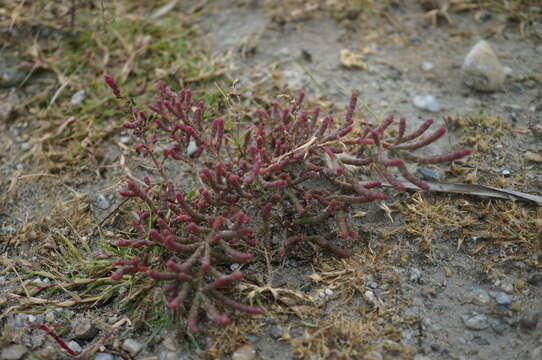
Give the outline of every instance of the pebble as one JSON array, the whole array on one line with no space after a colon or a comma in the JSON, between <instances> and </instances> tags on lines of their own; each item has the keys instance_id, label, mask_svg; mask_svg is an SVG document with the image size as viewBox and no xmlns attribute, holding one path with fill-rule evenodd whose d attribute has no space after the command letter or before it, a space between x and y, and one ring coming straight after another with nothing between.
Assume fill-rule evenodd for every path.
<instances>
[{"instance_id":1,"label":"pebble","mask_svg":"<svg viewBox=\"0 0 542 360\"><path fill-rule=\"evenodd\" d=\"M94 360L114 360L115 358L113 354L102 352L100 352L95 355Z\"/></svg>"},{"instance_id":2,"label":"pebble","mask_svg":"<svg viewBox=\"0 0 542 360\"><path fill-rule=\"evenodd\" d=\"M527 151L524 155L524 157L527 161L539 163L542 163L542 155L532 151Z\"/></svg>"},{"instance_id":3,"label":"pebble","mask_svg":"<svg viewBox=\"0 0 542 360\"><path fill-rule=\"evenodd\" d=\"M430 95L418 95L413 98L413 102L416 107L425 110L432 112L438 112L441 110L441 106L434 96Z\"/></svg>"},{"instance_id":4,"label":"pebble","mask_svg":"<svg viewBox=\"0 0 542 360\"><path fill-rule=\"evenodd\" d=\"M481 22L485 22L491 19L492 17L492 13L486 10L481 10L476 13L475 16L476 19Z\"/></svg>"},{"instance_id":5,"label":"pebble","mask_svg":"<svg viewBox=\"0 0 542 360\"><path fill-rule=\"evenodd\" d=\"M169 337L164 338L163 342L162 340L162 345L168 350L174 352L177 350L178 346L178 345L177 341L173 338L168 336Z\"/></svg>"},{"instance_id":6,"label":"pebble","mask_svg":"<svg viewBox=\"0 0 542 360\"><path fill-rule=\"evenodd\" d=\"M192 156L198 149L198 148L197 144L195 140L191 139L189 143L186 151L188 156Z\"/></svg>"},{"instance_id":7,"label":"pebble","mask_svg":"<svg viewBox=\"0 0 542 360\"><path fill-rule=\"evenodd\" d=\"M412 282L420 282L421 278L422 278L422 274L420 270L416 268L410 268L409 271L409 280Z\"/></svg>"},{"instance_id":8,"label":"pebble","mask_svg":"<svg viewBox=\"0 0 542 360\"><path fill-rule=\"evenodd\" d=\"M0 52L0 88L7 88L17 86L25 79L27 75L27 71L20 70L19 66L20 60L18 59L7 50L2 49Z\"/></svg>"},{"instance_id":9,"label":"pebble","mask_svg":"<svg viewBox=\"0 0 542 360\"><path fill-rule=\"evenodd\" d=\"M27 349L25 346L18 344L13 344L3 348L0 354L0 359L3 360L16 360L20 359L27 353Z\"/></svg>"},{"instance_id":10,"label":"pebble","mask_svg":"<svg viewBox=\"0 0 542 360\"><path fill-rule=\"evenodd\" d=\"M255 347L251 344L245 344L236 350L232 355L231 359L234 360L252 360L256 358L256 351Z\"/></svg>"},{"instance_id":11,"label":"pebble","mask_svg":"<svg viewBox=\"0 0 542 360\"><path fill-rule=\"evenodd\" d=\"M282 326L278 325L272 325L269 329L268 331L271 337L276 340L282 338L283 334L283 330Z\"/></svg>"},{"instance_id":12,"label":"pebble","mask_svg":"<svg viewBox=\"0 0 542 360\"><path fill-rule=\"evenodd\" d=\"M490 300L490 296L489 296L488 292L483 289L476 287L471 290L469 294L472 302L473 303L477 305L485 305L489 304Z\"/></svg>"},{"instance_id":13,"label":"pebble","mask_svg":"<svg viewBox=\"0 0 542 360\"><path fill-rule=\"evenodd\" d=\"M383 360L383 356L377 351L368 351L363 357L364 360Z\"/></svg>"},{"instance_id":14,"label":"pebble","mask_svg":"<svg viewBox=\"0 0 542 360\"><path fill-rule=\"evenodd\" d=\"M422 72L423 71L432 71L430 70L434 69L434 64L430 62L423 62L421 65Z\"/></svg>"},{"instance_id":15,"label":"pebble","mask_svg":"<svg viewBox=\"0 0 542 360\"><path fill-rule=\"evenodd\" d=\"M527 282L532 285L537 286L542 285L542 273L538 272L538 273L531 274L527 279Z\"/></svg>"},{"instance_id":16,"label":"pebble","mask_svg":"<svg viewBox=\"0 0 542 360\"><path fill-rule=\"evenodd\" d=\"M367 286L368 286L373 289L377 289L379 286L378 282L374 281L376 280L370 279L367 282Z\"/></svg>"},{"instance_id":17,"label":"pebble","mask_svg":"<svg viewBox=\"0 0 542 360\"><path fill-rule=\"evenodd\" d=\"M287 265L290 267L298 267L298 262L294 259L288 259L287 261Z\"/></svg>"},{"instance_id":18,"label":"pebble","mask_svg":"<svg viewBox=\"0 0 542 360\"><path fill-rule=\"evenodd\" d=\"M137 341L133 339L129 338L124 341L121 348L131 354L130 355L134 356L143 348L142 344Z\"/></svg>"},{"instance_id":19,"label":"pebble","mask_svg":"<svg viewBox=\"0 0 542 360\"><path fill-rule=\"evenodd\" d=\"M334 291L328 288L327 288L323 290L322 290L318 293L318 297L323 298L329 297L329 296L333 295Z\"/></svg>"},{"instance_id":20,"label":"pebble","mask_svg":"<svg viewBox=\"0 0 542 360\"><path fill-rule=\"evenodd\" d=\"M500 63L496 55L490 45L485 40L480 40L469 52L464 61L461 71L461 76L464 83L469 87L478 91L489 92L493 92L502 89L506 76L506 72Z\"/></svg>"},{"instance_id":21,"label":"pebble","mask_svg":"<svg viewBox=\"0 0 542 360\"><path fill-rule=\"evenodd\" d=\"M423 180L430 181L439 181L443 178L442 177L441 173L437 170L425 168L417 168L417 173L421 176Z\"/></svg>"},{"instance_id":22,"label":"pebble","mask_svg":"<svg viewBox=\"0 0 542 360\"><path fill-rule=\"evenodd\" d=\"M502 291L508 294L512 294L514 291L514 285L510 282L503 282L501 285L501 287Z\"/></svg>"},{"instance_id":23,"label":"pebble","mask_svg":"<svg viewBox=\"0 0 542 360\"><path fill-rule=\"evenodd\" d=\"M499 319L491 319L490 321L490 325L494 332L500 335L501 335L507 332L508 328L508 325L503 321Z\"/></svg>"},{"instance_id":24,"label":"pebble","mask_svg":"<svg viewBox=\"0 0 542 360\"><path fill-rule=\"evenodd\" d=\"M82 349L78 342L77 342L73 340L67 343L67 344L70 349L77 353L79 353L83 350Z\"/></svg>"},{"instance_id":25,"label":"pebble","mask_svg":"<svg viewBox=\"0 0 542 360\"><path fill-rule=\"evenodd\" d=\"M158 359L161 360L179 360L180 358L176 352L168 351L163 351L159 353Z\"/></svg>"},{"instance_id":26,"label":"pebble","mask_svg":"<svg viewBox=\"0 0 542 360\"><path fill-rule=\"evenodd\" d=\"M31 146L30 145L28 142L24 142L20 144L20 147L21 151L25 152L29 150Z\"/></svg>"},{"instance_id":27,"label":"pebble","mask_svg":"<svg viewBox=\"0 0 542 360\"><path fill-rule=\"evenodd\" d=\"M85 89L82 89L73 94L70 100L70 105L76 107L74 106L79 106L86 98L87 94Z\"/></svg>"},{"instance_id":28,"label":"pebble","mask_svg":"<svg viewBox=\"0 0 542 360\"><path fill-rule=\"evenodd\" d=\"M75 323L74 330L74 336L76 339L87 340L91 340L98 334L98 330L94 324L90 320L86 319L81 319Z\"/></svg>"},{"instance_id":29,"label":"pebble","mask_svg":"<svg viewBox=\"0 0 542 360\"><path fill-rule=\"evenodd\" d=\"M468 329L475 330L481 330L485 329L489 326L488 322L488 318L483 314L480 314L474 313L470 315L463 316L463 321L465 325Z\"/></svg>"},{"instance_id":30,"label":"pebble","mask_svg":"<svg viewBox=\"0 0 542 360\"><path fill-rule=\"evenodd\" d=\"M6 121L11 119L14 114L14 110L16 106L20 103L20 99L16 92L14 88L13 88L7 98L7 99L0 101L0 121Z\"/></svg>"},{"instance_id":31,"label":"pebble","mask_svg":"<svg viewBox=\"0 0 542 360\"><path fill-rule=\"evenodd\" d=\"M378 303L376 298L373 292L369 290L366 290L364 294L365 297L367 302L373 306L377 306Z\"/></svg>"},{"instance_id":32,"label":"pebble","mask_svg":"<svg viewBox=\"0 0 542 360\"><path fill-rule=\"evenodd\" d=\"M416 45L414 46L418 46L422 44L422 40L418 37L416 36L412 36L410 39L411 44Z\"/></svg>"},{"instance_id":33,"label":"pebble","mask_svg":"<svg viewBox=\"0 0 542 360\"><path fill-rule=\"evenodd\" d=\"M95 200L96 206L104 210L109 208L110 207L110 203L109 201L103 194L99 193L97 195L96 193Z\"/></svg>"}]
</instances>

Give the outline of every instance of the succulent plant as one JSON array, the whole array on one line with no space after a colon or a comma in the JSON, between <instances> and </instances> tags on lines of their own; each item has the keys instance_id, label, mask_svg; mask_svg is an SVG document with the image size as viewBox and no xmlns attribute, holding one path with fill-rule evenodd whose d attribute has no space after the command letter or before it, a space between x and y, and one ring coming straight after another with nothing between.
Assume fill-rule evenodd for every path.
<instances>
[{"instance_id":1,"label":"succulent plant","mask_svg":"<svg viewBox=\"0 0 542 360\"><path fill-rule=\"evenodd\" d=\"M254 112L254 121L239 133L225 130L225 119L206 114L205 102L194 99L190 90L175 91L163 84L159 84L156 102L142 111L130 99L123 97L114 79L106 74L105 80L116 97L128 105L130 119L122 124L138 139L135 149L136 153L152 162L160 180L153 184L147 176L141 181L129 180L120 196L137 199L132 224L135 236L117 240L116 246L138 248L136 257L114 261L112 278L118 280L130 274L141 273L163 283L169 307L185 318L188 332L197 332L199 315L205 313L209 319L221 325L230 324L230 314L237 311L252 314L261 313L259 308L243 304L226 294L243 278L243 272L230 270L232 264L247 264L256 260L257 250L263 247L283 257L290 249L301 243L312 243L339 257L347 257L351 253L337 240L359 237L349 221L351 209L357 204L388 199L380 180L360 180L360 171L385 181L401 192L405 188L398 175L424 190L429 189L428 185L410 173L405 163L430 164L448 162L469 155L472 150L465 149L441 156L423 157L412 152L434 142L446 133L442 127L425 136L434 122L430 119L408 134L405 118L388 117L378 126L356 123L354 116L358 94L353 92L344 120L338 121L331 116L320 117L318 107L309 112L303 108L304 93L300 93L291 104L291 109L274 104ZM184 162L196 169L201 185L196 192L185 193L168 177L165 162ZM276 233L283 237L277 246L270 240ZM154 248L161 248L160 256L150 255L157 253Z\"/></svg>"}]
</instances>

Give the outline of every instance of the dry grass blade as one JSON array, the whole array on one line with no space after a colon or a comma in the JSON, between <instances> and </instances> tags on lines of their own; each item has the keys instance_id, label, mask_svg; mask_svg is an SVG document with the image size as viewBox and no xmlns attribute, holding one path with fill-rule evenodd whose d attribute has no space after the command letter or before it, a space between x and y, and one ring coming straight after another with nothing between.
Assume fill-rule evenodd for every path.
<instances>
[{"instance_id":1,"label":"dry grass blade","mask_svg":"<svg viewBox=\"0 0 542 360\"><path fill-rule=\"evenodd\" d=\"M451 193L475 196L486 198L493 198L514 201L523 201L540 205L542 205L542 197L517 191L497 188L496 187L473 184L441 183L426 181L430 188L427 192ZM419 191L419 188L407 182L400 182L409 190ZM393 186L387 183L382 185L393 189Z\"/></svg>"}]
</instances>

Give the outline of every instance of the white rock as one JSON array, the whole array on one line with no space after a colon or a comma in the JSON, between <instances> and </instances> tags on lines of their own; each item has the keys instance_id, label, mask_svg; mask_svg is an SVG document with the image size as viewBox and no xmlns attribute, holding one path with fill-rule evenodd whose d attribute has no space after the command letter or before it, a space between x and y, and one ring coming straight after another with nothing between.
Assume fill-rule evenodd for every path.
<instances>
[{"instance_id":1,"label":"white rock","mask_svg":"<svg viewBox=\"0 0 542 360\"><path fill-rule=\"evenodd\" d=\"M198 149L198 147L196 141L193 139L191 139L188 145L187 150L187 155L190 156L194 154Z\"/></svg>"},{"instance_id":2,"label":"white rock","mask_svg":"<svg viewBox=\"0 0 542 360\"><path fill-rule=\"evenodd\" d=\"M113 360L116 358L111 354L103 352L100 352L95 355L94 360Z\"/></svg>"},{"instance_id":3,"label":"white rock","mask_svg":"<svg viewBox=\"0 0 542 360\"><path fill-rule=\"evenodd\" d=\"M134 356L143 348L142 344L133 339L126 339L123 343L121 348L131 354L130 355Z\"/></svg>"},{"instance_id":4,"label":"white rock","mask_svg":"<svg viewBox=\"0 0 542 360\"><path fill-rule=\"evenodd\" d=\"M421 65L422 72L423 71L432 71L430 70L434 69L434 64L430 62L423 62Z\"/></svg>"},{"instance_id":5,"label":"white rock","mask_svg":"<svg viewBox=\"0 0 542 360\"><path fill-rule=\"evenodd\" d=\"M463 321L465 325L468 329L475 330L481 330L485 329L489 326L487 317L485 315L481 314L474 314L471 316L463 316Z\"/></svg>"},{"instance_id":6,"label":"white rock","mask_svg":"<svg viewBox=\"0 0 542 360\"><path fill-rule=\"evenodd\" d=\"M78 91L74 94L73 95L70 100L70 105L73 106L77 106L79 105L85 100L86 96L86 90L84 89Z\"/></svg>"},{"instance_id":7,"label":"white rock","mask_svg":"<svg viewBox=\"0 0 542 360\"><path fill-rule=\"evenodd\" d=\"M232 354L231 359L234 360L251 360L255 359L256 355L256 351L255 347L251 344L245 344L239 348Z\"/></svg>"},{"instance_id":8,"label":"white rock","mask_svg":"<svg viewBox=\"0 0 542 360\"><path fill-rule=\"evenodd\" d=\"M107 209L110 207L110 203L108 200L103 194L99 193L97 195L96 193L95 200L96 206L100 208L101 209Z\"/></svg>"},{"instance_id":9,"label":"white rock","mask_svg":"<svg viewBox=\"0 0 542 360\"><path fill-rule=\"evenodd\" d=\"M418 95L413 98L413 102L415 106L421 109L426 110L432 112L439 112L441 109L441 107L437 100L431 95Z\"/></svg>"},{"instance_id":10,"label":"white rock","mask_svg":"<svg viewBox=\"0 0 542 360\"><path fill-rule=\"evenodd\" d=\"M72 340L67 344L69 348L73 351L77 353L80 353L82 350L81 346L76 341Z\"/></svg>"},{"instance_id":11,"label":"white rock","mask_svg":"<svg viewBox=\"0 0 542 360\"><path fill-rule=\"evenodd\" d=\"M461 71L461 76L464 83L469 87L479 91L492 92L502 89L507 74L490 45L485 40L480 40L469 52L464 61Z\"/></svg>"}]
</instances>

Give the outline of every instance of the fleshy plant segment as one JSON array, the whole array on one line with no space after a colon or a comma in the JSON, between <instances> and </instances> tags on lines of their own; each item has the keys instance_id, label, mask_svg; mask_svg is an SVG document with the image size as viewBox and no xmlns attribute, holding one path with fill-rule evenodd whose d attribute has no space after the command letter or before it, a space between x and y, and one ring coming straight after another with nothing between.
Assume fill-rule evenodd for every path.
<instances>
[{"instance_id":1,"label":"fleshy plant segment","mask_svg":"<svg viewBox=\"0 0 542 360\"><path fill-rule=\"evenodd\" d=\"M398 175L422 189L429 189L428 185L410 173L405 163L432 164L452 161L472 153L467 149L432 157L422 157L411 153L432 143L444 135L445 128L430 130L433 120L427 120L412 132L407 132L406 119L401 117L390 132L395 120L391 115L377 127L355 123L354 116L358 95L353 93L344 119L338 121L331 116L320 117L318 108L308 111L303 108L304 93L299 94L288 109L277 104L255 111L253 124L244 129L241 135L226 131L224 118L207 116L204 102L196 100L188 88L177 92L160 83L156 102L143 111L130 102L130 120L123 124L138 140L135 151L152 162L160 180L154 183L147 177L139 182L130 180L120 194L124 197L138 199L132 224L135 235L131 239L119 239L115 245L141 249L135 257L114 262L113 279L118 280L129 274L142 273L155 280L164 282L169 307L185 320L188 332L197 332L199 316L203 314L220 325L229 325L231 314L237 311L252 314L260 313L260 309L237 301L230 295L235 286L244 277L238 265L251 263L260 249L275 250L281 257L298 244L313 244L339 257L348 257L350 253L338 240L358 237L349 220L349 213L356 204L388 199L388 195L379 190L384 180L400 192L405 188ZM168 176L165 163L170 161L190 164L197 171L201 186L195 194L182 191ZM120 90L112 77L106 74L105 80L117 98L122 99ZM360 169L379 180L360 180ZM279 245L272 242L278 235ZM150 251L161 247L161 252Z\"/></svg>"}]
</instances>

